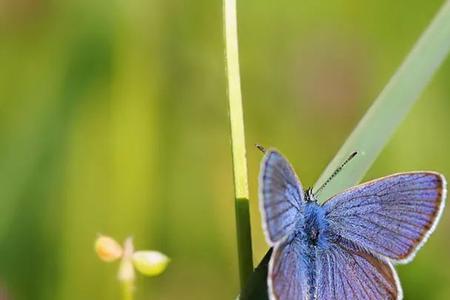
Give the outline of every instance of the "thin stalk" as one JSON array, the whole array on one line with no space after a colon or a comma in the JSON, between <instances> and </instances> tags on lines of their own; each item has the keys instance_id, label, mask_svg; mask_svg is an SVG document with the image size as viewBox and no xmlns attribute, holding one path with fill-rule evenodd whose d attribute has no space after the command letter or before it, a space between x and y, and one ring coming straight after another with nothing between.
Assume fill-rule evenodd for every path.
<instances>
[{"instance_id":1,"label":"thin stalk","mask_svg":"<svg viewBox=\"0 0 450 300\"><path fill-rule=\"evenodd\" d=\"M127 238L124 244L124 251L122 259L119 267L118 278L121 285L122 290L122 294L123 300L134 300L135 288L135 274L134 267L132 261L132 257L134 250L133 242L131 237Z\"/></svg>"},{"instance_id":2,"label":"thin stalk","mask_svg":"<svg viewBox=\"0 0 450 300\"><path fill-rule=\"evenodd\" d=\"M240 283L242 289L245 285L248 278L253 271L252 247L250 221L249 208L249 200L245 138L240 80L239 66L236 0L224 0L224 29L226 52L225 50L228 85L229 113L231 128L231 136L235 201L235 209L238 253L239 263Z\"/></svg>"},{"instance_id":3,"label":"thin stalk","mask_svg":"<svg viewBox=\"0 0 450 300\"><path fill-rule=\"evenodd\" d=\"M123 300L134 300L134 285L130 282L123 282L121 283L122 287L122 294Z\"/></svg>"},{"instance_id":4,"label":"thin stalk","mask_svg":"<svg viewBox=\"0 0 450 300\"><path fill-rule=\"evenodd\" d=\"M429 26L419 39L400 67L385 87L322 174L316 183L316 187L320 186L345 159L354 151L358 151L358 156L349 163L341 172L338 179L331 182L320 196L321 201L325 200L331 196L359 182L365 174L397 128L410 110L450 51L450 1L446 1Z\"/></svg>"}]
</instances>

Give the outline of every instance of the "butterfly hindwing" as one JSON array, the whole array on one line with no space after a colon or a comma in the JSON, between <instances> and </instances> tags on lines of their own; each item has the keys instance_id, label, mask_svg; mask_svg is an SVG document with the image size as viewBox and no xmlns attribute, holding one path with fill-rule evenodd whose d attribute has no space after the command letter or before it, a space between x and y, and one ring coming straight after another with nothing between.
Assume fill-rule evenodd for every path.
<instances>
[{"instance_id":1,"label":"butterfly hindwing","mask_svg":"<svg viewBox=\"0 0 450 300\"><path fill-rule=\"evenodd\" d=\"M401 299L402 293L396 273L389 261L374 256L368 252L349 241L341 240L341 244L335 244L318 254L317 265L317 270L318 274L317 279L317 299L324 300L344 300L361 299L376 300L381 299L390 300Z\"/></svg>"},{"instance_id":2,"label":"butterfly hindwing","mask_svg":"<svg viewBox=\"0 0 450 300\"><path fill-rule=\"evenodd\" d=\"M274 248L269 266L268 278L268 282L270 299L307 299L307 292L308 288L306 278L306 267L303 260L305 255L302 246L296 239L292 240L285 240L278 244Z\"/></svg>"},{"instance_id":3,"label":"butterfly hindwing","mask_svg":"<svg viewBox=\"0 0 450 300\"><path fill-rule=\"evenodd\" d=\"M333 197L324 204L325 213L332 231L345 239L353 242L375 254L383 256L397 262L404 262L409 260L425 241L434 228L444 205L446 181L444 177L438 173L428 172L412 172L395 174L351 188Z\"/></svg>"},{"instance_id":4,"label":"butterfly hindwing","mask_svg":"<svg viewBox=\"0 0 450 300\"><path fill-rule=\"evenodd\" d=\"M271 150L266 153L262 162L259 182L260 192L260 200L261 212L264 219L263 223L265 228L267 238L272 245L280 240L291 232L301 214L304 205L303 192L301 185L288 161L277 151Z\"/></svg>"}]
</instances>

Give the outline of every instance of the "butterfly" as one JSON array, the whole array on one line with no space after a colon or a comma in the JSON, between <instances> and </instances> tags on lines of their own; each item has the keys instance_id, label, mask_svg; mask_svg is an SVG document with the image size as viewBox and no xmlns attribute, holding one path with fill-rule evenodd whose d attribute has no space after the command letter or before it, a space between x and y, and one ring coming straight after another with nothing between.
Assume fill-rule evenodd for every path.
<instances>
[{"instance_id":1,"label":"butterfly","mask_svg":"<svg viewBox=\"0 0 450 300\"><path fill-rule=\"evenodd\" d=\"M332 197L322 204L317 202L315 193L310 189L304 190L289 162L277 150L267 150L262 161L259 182L260 207L266 239L273 249L268 272L268 290L270 299L290 300L375 299L403 299L402 289L393 264L409 262L433 231L443 210L446 193L446 181L443 175L433 172L411 172L395 174L358 185Z\"/></svg>"}]
</instances>

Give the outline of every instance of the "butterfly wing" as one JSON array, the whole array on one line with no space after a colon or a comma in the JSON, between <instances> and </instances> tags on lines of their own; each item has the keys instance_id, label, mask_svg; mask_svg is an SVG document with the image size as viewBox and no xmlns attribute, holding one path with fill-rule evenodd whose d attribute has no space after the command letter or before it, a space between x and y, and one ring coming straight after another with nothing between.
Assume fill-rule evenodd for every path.
<instances>
[{"instance_id":1,"label":"butterfly wing","mask_svg":"<svg viewBox=\"0 0 450 300\"><path fill-rule=\"evenodd\" d=\"M412 258L414 254L426 240L433 230L443 209L446 190L446 181L442 175L430 172L413 172L396 174L366 183L355 187L333 197L324 204L325 213L332 232L365 248L376 254L384 256L396 262L405 262Z\"/></svg>"},{"instance_id":2,"label":"butterfly wing","mask_svg":"<svg viewBox=\"0 0 450 300\"><path fill-rule=\"evenodd\" d=\"M268 280L269 294L270 300L278 299L282 300L287 299L307 299L307 293L306 268L304 261L304 255L300 242L294 239L289 241L289 239L283 241L274 247L274 250L269 265Z\"/></svg>"},{"instance_id":3,"label":"butterfly wing","mask_svg":"<svg viewBox=\"0 0 450 300\"><path fill-rule=\"evenodd\" d=\"M397 275L390 262L381 258L376 257L352 242L341 240L339 244L334 244L324 251L319 252L317 262L317 287L318 296L317 299L322 300L371 299L376 300L380 299L393 300L402 298L402 291L398 280Z\"/></svg>"},{"instance_id":4,"label":"butterfly wing","mask_svg":"<svg viewBox=\"0 0 450 300\"><path fill-rule=\"evenodd\" d=\"M260 193L260 203L261 213L264 219L263 224L267 238L272 245L286 236L291 232L303 209L304 200L303 199L303 190L300 183L288 161L277 151L271 150L266 153L262 162L259 180Z\"/></svg>"}]
</instances>

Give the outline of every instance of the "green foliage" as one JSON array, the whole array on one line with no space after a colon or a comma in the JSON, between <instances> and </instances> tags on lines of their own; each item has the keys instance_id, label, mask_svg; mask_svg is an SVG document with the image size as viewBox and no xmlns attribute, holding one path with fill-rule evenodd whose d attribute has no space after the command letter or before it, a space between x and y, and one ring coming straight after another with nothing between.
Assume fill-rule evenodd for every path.
<instances>
[{"instance_id":1,"label":"green foliage","mask_svg":"<svg viewBox=\"0 0 450 300\"><path fill-rule=\"evenodd\" d=\"M132 234L139 250L144 246L164 252L172 261L165 273L155 278L137 278L136 299L233 299L239 292L238 266L235 224L233 182L230 158L230 125L227 106L222 13L222 1L199 0L188 4L185 0L116 1L94 0L61 1L1 0L0 20L0 294L16 300L122 299L116 280L116 267L100 263L92 250L92 242L98 233L108 233L121 240ZM250 0L238 2L240 58L247 154L253 258L257 263L268 250L260 224L257 196L257 180L261 153L250 145L257 143L278 148L294 165L305 187L313 184L392 73L443 1L371 0L363 1L297 1ZM374 178L397 171L431 169L450 175L449 138L450 112L450 64L448 60L366 176ZM450 258L448 254L450 224L445 213L436 231L412 263L399 268L406 299L412 300L449 298Z\"/></svg>"}]
</instances>

